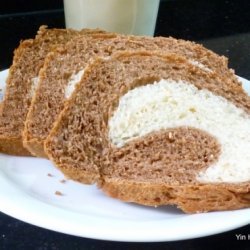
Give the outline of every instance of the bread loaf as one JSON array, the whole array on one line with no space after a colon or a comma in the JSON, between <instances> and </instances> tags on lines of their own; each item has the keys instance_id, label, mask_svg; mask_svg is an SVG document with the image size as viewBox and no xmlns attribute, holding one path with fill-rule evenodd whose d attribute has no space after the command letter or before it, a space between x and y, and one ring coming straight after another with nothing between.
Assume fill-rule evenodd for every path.
<instances>
[{"instance_id":1,"label":"bread loaf","mask_svg":"<svg viewBox=\"0 0 250 250\"><path fill-rule=\"evenodd\" d=\"M85 73L55 124L45 143L45 150L49 157L64 174L73 179L85 183L97 183L106 194L124 201L153 206L164 205L175 205L187 213L244 208L250 206L250 98L238 83L224 78L214 71L203 69L182 56L171 53L141 51L117 53L108 58L98 58L85 68Z\"/></svg>"}]
</instances>

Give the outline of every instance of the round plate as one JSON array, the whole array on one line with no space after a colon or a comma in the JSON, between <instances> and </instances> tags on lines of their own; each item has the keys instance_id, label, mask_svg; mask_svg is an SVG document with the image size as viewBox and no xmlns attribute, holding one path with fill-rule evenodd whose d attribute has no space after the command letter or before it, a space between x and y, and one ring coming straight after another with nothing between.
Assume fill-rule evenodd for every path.
<instances>
[{"instance_id":1,"label":"round plate","mask_svg":"<svg viewBox=\"0 0 250 250\"><path fill-rule=\"evenodd\" d=\"M155 208L126 203L111 198L106 196L95 186L84 185L68 180L64 181L64 176L48 160L30 157L17 157L0 154L0 211L21 220L38 226L56 231L78 236L115 241L148 242L180 240L210 235L237 228L250 223L250 209L244 209L232 211L216 212L188 215L183 213L174 207L166 206ZM7 70L0 72L0 82L3 84L7 75ZM245 88L250 94L250 82L241 78Z\"/></svg>"}]
</instances>

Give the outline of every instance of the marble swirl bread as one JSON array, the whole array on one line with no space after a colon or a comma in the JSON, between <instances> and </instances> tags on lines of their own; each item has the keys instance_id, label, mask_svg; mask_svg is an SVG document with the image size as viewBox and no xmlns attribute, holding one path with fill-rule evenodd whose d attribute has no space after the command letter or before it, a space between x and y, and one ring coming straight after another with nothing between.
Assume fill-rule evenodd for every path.
<instances>
[{"instance_id":1,"label":"marble swirl bread","mask_svg":"<svg viewBox=\"0 0 250 250\"><path fill-rule=\"evenodd\" d=\"M188 213L245 208L250 206L250 98L238 83L222 78L217 72L204 70L178 54L171 53L140 51L136 52L120 52L108 58L97 58L85 68L85 73L56 122L45 143L46 152L55 165L68 177L83 183L96 183L108 195L126 202L133 202L149 206L174 205Z\"/></svg>"},{"instance_id":2,"label":"marble swirl bread","mask_svg":"<svg viewBox=\"0 0 250 250\"><path fill-rule=\"evenodd\" d=\"M81 36L71 40L63 47L50 52L46 57L44 65L39 74L39 85L32 102L25 122L25 128L23 134L23 142L25 147L34 155L40 157L47 157L44 150L44 143L53 125L68 99L69 99L77 83L84 74L84 70L88 63L90 61L97 56L109 56L118 51L130 50L133 51L144 49L149 50L160 50L163 52L168 52L177 53L186 57L190 62L206 71L214 71L226 78L236 82L237 80L232 70L228 70L226 58L218 55L198 44L188 41L180 40L172 38L156 37L157 38L134 36L124 36L116 34L102 34L95 37Z\"/></svg>"}]
</instances>

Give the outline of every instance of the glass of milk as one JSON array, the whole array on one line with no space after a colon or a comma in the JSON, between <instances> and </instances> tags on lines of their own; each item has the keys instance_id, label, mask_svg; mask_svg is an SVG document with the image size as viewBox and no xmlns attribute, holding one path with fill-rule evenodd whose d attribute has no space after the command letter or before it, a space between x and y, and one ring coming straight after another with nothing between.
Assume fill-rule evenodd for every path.
<instances>
[{"instance_id":1,"label":"glass of milk","mask_svg":"<svg viewBox=\"0 0 250 250\"><path fill-rule=\"evenodd\" d=\"M81 29L84 28L98 28L106 30L106 31L115 32L126 34L145 35L153 36L159 7L159 0L64 0L65 19L67 28Z\"/></svg>"}]
</instances>

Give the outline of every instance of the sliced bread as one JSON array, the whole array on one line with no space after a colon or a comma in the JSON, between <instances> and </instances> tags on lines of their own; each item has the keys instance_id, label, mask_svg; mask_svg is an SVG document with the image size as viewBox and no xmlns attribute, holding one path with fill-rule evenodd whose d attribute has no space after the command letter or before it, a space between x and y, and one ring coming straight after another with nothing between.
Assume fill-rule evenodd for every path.
<instances>
[{"instance_id":1,"label":"sliced bread","mask_svg":"<svg viewBox=\"0 0 250 250\"><path fill-rule=\"evenodd\" d=\"M97 37L92 37L88 39L85 37L76 38L69 42L64 48L58 49L52 52L47 56L46 61L39 75L40 82L27 116L23 137L23 141L26 148L35 156L46 157L44 150L44 142L48 135L52 127L54 122L63 108L65 103L73 91L74 87L84 74L84 70L88 62L96 56L110 56L113 52L128 50L139 50L143 49L152 50L158 50L176 53L187 57L192 64L196 65L206 71L215 71L224 77L231 81L237 81L232 71L227 68L227 58L221 57L199 45L188 41L159 37L155 38L130 36L106 35L108 34Z\"/></svg>"},{"instance_id":2,"label":"sliced bread","mask_svg":"<svg viewBox=\"0 0 250 250\"><path fill-rule=\"evenodd\" d=\"M179 55L145 51L143 52L125 52L116 54L108 58L98 58L85 69L84 75L60 116L45 143L45 150L51 160L69 177L84 183L97 182L104 192L111 196L122 200L151 206L166 205L176 205L185 212L189 213L243 208L250 206L250 98L236 82L222 80L215 71L206 72Z\"/></svg>"},{"instance_id":3,"label":"sliced bread","mask_svg":"<svg viewBox=\"0 0 250 250\"><path fill-rule=\"evenodd\" d=\"M43 64L45 56L54 45L64 43L79 33L72 30L46 29L46 26L41 26L34 40L33 39L25 40L21 42L19 47L15 51L13 63L9 70L9 74L7 80L6 90L3 102L1 106L0 121L0 152L18 155L30 155L29 151L24 148L22 142L22 135L21 135L25 120L32 96L36 86L38 73Z\"/></svg>"},{"instance_id":4,"label":"sliced bread","mask_svg":"<svg viewBox=\"0 0 250 250\"><path fill-rule=\"evenodd\" d=\"M49 51L55 47L63 44L75 37L87 33L92 33L92 30L75 31L70 29L47 29L46 26L41 26L35 38L36 39L23 40L15 51L12 67L10 67L7 82L6 90L3 102L1 103L0 120L0 152L9 154L20 155L30 155L30 153L27 149L23 147L22 138L22 132L24 127L24 123L33 94L34 93L39 80L38 75L40 70L44 63L44 59ZM103 32L98 30L95 32Z\"/></svg>"}]
</instances>

